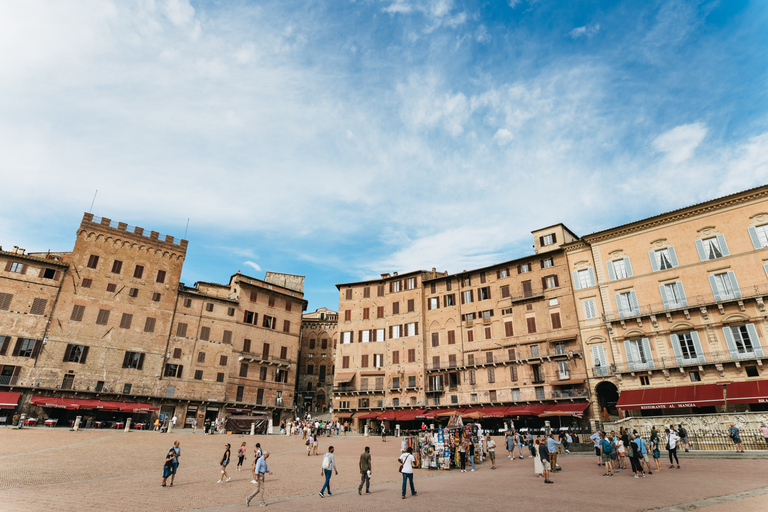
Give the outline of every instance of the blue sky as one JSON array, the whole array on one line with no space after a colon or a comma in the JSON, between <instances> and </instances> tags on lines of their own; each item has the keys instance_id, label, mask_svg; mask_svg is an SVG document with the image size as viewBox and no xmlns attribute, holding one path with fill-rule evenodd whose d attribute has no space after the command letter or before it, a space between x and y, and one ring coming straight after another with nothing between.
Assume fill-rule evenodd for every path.
<instances>
[{"instance_id":1,"label":"blue sky","mask_svg":"<svg viewBox=\"0 0 768 512\"><path fill-rule=\"evenodd\" d=\"M385 272L435 268L455 272L530 254L533 229L562 221L580 235L768 182L768 3L759 1L562 2L558 1L343 0L231 2L143 1L24 1L0 2L0 169L3 203L0 213L0 246L65 251L73 245L75 229L98 189L93 213L181 237L188 218L190 244L182 281L224 281L237 270L262 278L266 270L305 275L309 309L339 307L335 284L366 279Z\"/></svg>"}]
</instances>

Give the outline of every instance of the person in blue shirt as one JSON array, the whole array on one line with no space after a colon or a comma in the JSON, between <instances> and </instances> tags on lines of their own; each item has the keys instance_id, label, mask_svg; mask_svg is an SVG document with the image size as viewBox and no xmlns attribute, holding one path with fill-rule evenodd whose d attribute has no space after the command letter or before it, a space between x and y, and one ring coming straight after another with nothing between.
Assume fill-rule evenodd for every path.
<instances>
[{"instance_id":1,"label":"person in blue shirt","mask_svg":"<svg viewBox=\"0 0 768 512\"><path fill-rule=\"evenodd\" d=\"M274 474L268 468L266 461L270 454L269 452L265 452L257 459L254 474L255 472L257 482L255 491L245 498L246 506L249 506L251 500L253 500L261 492L261 497L260 506L266 506L265 495L265 473L270 475Z\"/></svg>"},{"instance_id":2,"label":"person in blue shirt","mask_svg":"<svg viewBox=\"0 0 768 512\"><path fill-rule=\"evenodd\" d=\"M641 462L641 466L643 462L644 462L648 469L648 473L649 475L653 474L651 470L650 461L647 450L647 443L641 438L639 434L636 434L636 438L635 440L636 444L640 447L641 455L640 454Z\"/></svg>"},{"instance_id":3,"label":"person in blue shirt","mask_svg":"<svg viewBox=\"0 0 768 512\"><path fill-rule=\"evenodd\" d=\"M598 465L601 466L603 465L601 458L602 452L600 444L601 440L601 436L600 432L594 432L590 437L593 442L596 455L598 459Z\"/></svg>"},{"instance_id":4,"label":"person in blue shirt","mask_svg":"<svg viewBox=\"0 0 768 512\"><path fill-rule=\"evenodd\" d=\"M554 433L550 433L550 434L546 441L547 447L549 454L552 471L556 472L559 470L557 464L557 449L556 445L561 444L561 441L557 441L554 437Z\"/></svg>"}]
</instances>

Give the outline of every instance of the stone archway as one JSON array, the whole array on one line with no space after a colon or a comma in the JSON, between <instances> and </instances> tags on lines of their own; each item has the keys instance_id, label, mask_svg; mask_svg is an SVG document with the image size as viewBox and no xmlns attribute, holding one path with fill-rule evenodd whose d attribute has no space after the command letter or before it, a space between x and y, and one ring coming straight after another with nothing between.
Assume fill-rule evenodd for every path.
<instances>
[{"instance_id":1,"label":"stone archway","mask_svg":"<svg viewBox=\"0 0 768 512\"><path fill-rule=\"evenodd\" d=\"M619 393L616 385L609 381L603 381L596 386L595 390L598 400L599 409L602 415L603 408L607 408L610 415L618 415L618 412L616 408L616 404L619 398Z\"/></svg>"}]
</instances>

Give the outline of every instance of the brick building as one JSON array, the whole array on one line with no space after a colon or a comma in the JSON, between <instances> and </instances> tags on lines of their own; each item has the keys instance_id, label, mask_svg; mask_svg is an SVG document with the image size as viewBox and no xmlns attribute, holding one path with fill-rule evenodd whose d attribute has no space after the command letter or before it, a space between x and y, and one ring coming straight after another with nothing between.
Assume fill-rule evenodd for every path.
<instances>
[{"instance_id":1,"label":"brick building","mask_svg":"<svg viewBox=\"0 0 768 512\"><path fill-rule=\"evenodd\" d=\"M305 313L302 317L298 383L296 401L301 413L326 411L331 406L332 388L334 376L336 348L338 341L338 312L325 308L321 308L313 312Z\"/></svg>"},{"instance_id":2,"label":"brick building","mask_svg":"<svg viewBox=\"0 0 768 512\"><path fill-rule=\"evenodd\" d=\"M60 407L92 410L97 406L87 400L100 400L102 406L114 411L106 402L148 405L119 411L139 414L150 409L187 419L185 423L215 417L225 412L256 411L271 414L275 421L292 414L301 312L306 308L301 277L270 273L264 281L236 273L227 284L199 283L190 288L179 282L188 242L165 236L85 213L72 252L24 255L22 251L0 254L0 335L3 340L0 362L10 390L23 393L21 408L39 416L64 416L51 398L78 401Z\"/></svg>"}]
</instances>

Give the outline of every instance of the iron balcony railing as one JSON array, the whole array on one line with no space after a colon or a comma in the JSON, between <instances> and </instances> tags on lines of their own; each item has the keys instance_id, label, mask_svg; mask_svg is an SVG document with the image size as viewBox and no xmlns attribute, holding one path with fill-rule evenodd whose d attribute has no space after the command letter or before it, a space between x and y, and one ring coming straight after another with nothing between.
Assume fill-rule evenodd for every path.
<instances>
[{"instance_id":1,"label":"iron balcony railing","mask_svg":"<svg viewBox=\"0 0 768 512\"><path fill-rule=\"evenodd\" d=\"M512 295L511 294L509 298L511 302L518 302L536 299L543 298L546 290L542 288L538 288L525 291L519 294Z\"/></svg>"},{"instance_id":2,"label":"iron balcony railing","mask_svg":"<svg viewBox=\"0 0 768 512\"><path fill-rule=\"evenodd\" d=\"M756 285L744 286L729 295L716 300L713 293L699 295L687 297L680 303L667 302L666 306L663 302L641 305L637 308L620 314L612 311L602 314L603 322L612 322L626 320L645 316L656 315L700 307L768 296L768 284L760 284Z\"/></svg>"},{"instance_id":3,"label":"iron balcony railing","mask_svg":"<svg viewBox=\"0 0 768 512\"><path fill-rule=\"evenodd\" d=\"M737 361L743 361L765 359L754 352L736 353L733 354L728 351L723 350L719 351L710 351L694 358L661 357L649 360L645 363L619 363L595 368L591 368L593 377L599 377L619 373L628 373L640 371L669 369L687 367L696 367L701 365L727 363Z\"/></svg>"},{"instance_id":4,"label":"iron balcony railing","mask_svg":"<svg viewBox=\"0 0 768 512\"><path fill-rule=\"evenodd\" d=\"M434 371L480 367L509 364L510 363L533 361L538 362L545 359L552 358L562 358L570 356L579 357L583 354L580 349L571 350L567 348L564 350L547 345L538 355L534 355L517 353L511 358L508 353L501 355L497 355L490 359L485 356L480 356L470 361L468 358L466 362L452 361L444 361L429 363L425 365L427 371Z\"/></svg>"}]
</instances>

